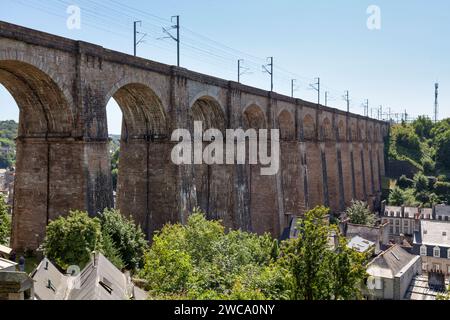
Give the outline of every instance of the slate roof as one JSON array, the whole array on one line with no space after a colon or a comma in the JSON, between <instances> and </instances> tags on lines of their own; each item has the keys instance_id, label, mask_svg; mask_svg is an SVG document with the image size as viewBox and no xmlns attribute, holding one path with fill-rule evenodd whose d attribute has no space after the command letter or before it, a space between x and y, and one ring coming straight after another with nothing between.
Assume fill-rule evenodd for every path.
<instances>
[{"instance_id":1,"label":"slate roof","mask_svg":"<svg viewBox=\"0 0 450 320\"><path fill-rule=\"evenodd\" d=\"M95 254L91 262L75 277L71 277L60 272L48 259L44 259L33 273L32 276L35 282L35 295L37 299L44 300L127 300L132 299L141 300L146 299L146 293L133 285L128 274L124 274L119 270L106 258L101 254Z\"/></svg>"},{"instance_id":2,"label":"slate roof","mask_svg":"<svg viewBox=\"0 0 450 320\"><path fill-rule=\"evenodd\" d=\"M41 262L32 274L31 276L34 281L34 290L36 299L41 300L65 300L67 296L68 292L68 288L69 280L68 276L63 274L46 258L41 261Z\"/></svg>"},{"instance_id":3,"label":"slate roof","mask_svg":"<svg viewBox=\"0 0 450 320\"><path fill-rule=\"evenodd\" d=\"M415 234L415 243L418 243L426 245L439 246L450 246L450 225L448 222L444 222L432 220L433 221L425 220L421 220L421 229L420 234Z\"/></svg>"},{"instance_id":4,"label":"slate roof","mask_svg":"<svg viewBox=\"0 0 450 320\"><path fill-rule=\"evenodd\" d=\"M425 273L424 275L419 275L413 278L404 299L411 300L436 300L436 296L440 294L444 294L446 292L435 289L429 286L428 277ZM448 288L449 283L447 279L446 284Z\"/></svg>"},{"instance_id":5,"label":"slate roof","mask_svg":"<svg viewBox=\"0 0 450 320\"><path fill-rule=\"evenodd\" d=\"M420 259L420 257L409 253L403 249L399 245L395 245L390 248L378 256L368 264L368 273L375 276L387 278L392 278L401 276L417 259Z\"/></svg>"}]
</instances>

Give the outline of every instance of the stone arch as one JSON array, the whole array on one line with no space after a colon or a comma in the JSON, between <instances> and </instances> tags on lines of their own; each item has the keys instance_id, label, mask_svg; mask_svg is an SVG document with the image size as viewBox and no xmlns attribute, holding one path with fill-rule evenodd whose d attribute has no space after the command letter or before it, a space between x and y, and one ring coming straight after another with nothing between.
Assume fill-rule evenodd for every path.
<instances>
[{"instance_id":1,"label":"stone arch","mask_svg":"<svg viewBox=\"0 0 450 320\"><path fill-rule=\"evenodd\" d=\"M193 103L191 107L191 115L193 121L202 121L204 130L211 129L217 129L224 133L225 133L226 122L225 115L221 106L219 102L214 98L210 96L204 95L198 97Z\"/></svg>"},{"instance_id":2,"label":"stone arch","mask_svg":"<svg viewBox=\"0 0 450 320\"><path fill-rule=\"evenodd\" d=\"M358 138L361 140L365 140L366 138L366 131L365 126L364 124L360 122L358 125Z\"/></svg>"},{"instance_id":3,"label":"stone arch","mask_svg":"<svg viewBox=\"0 0 450 320\"><path fill-rule=\"evenodd\" d=\"M375 141L377 142L381 141L381 138L380 127L378 124L375 129Z\"/></svg>"},{"instance_id":4,"label":"stone arch","mask_svg":"<svg viewBox=\"0 0 450 320\"><path fill-rule=\"evenodd\" d=\"M174 184L175 170L170 160L171 145L169 141L170 135L170 120L160 98L149 85L139 82L121 82L121 86L116 84L106 97L112 98L116 101L122 112L122 130L120 142L119 169L117 183L117 208L126 216L132 217L136 223L141 226L147 237L151 238L153 231L158 229L167 222L175 222L174 212L175 196Z\"/></svg>"},{"instance_id":5,"label":"stone arch","mask_svg":"<svg viewBox=\"0 0 450 320\"><path fill-rule=\"evenodd\" d=\"M340 120L338 124L338 136L340 141L345 141L346 139L345 125L343 120Z\"/></svg>"},{"instance_id":6,"label":"stone arch","mask_svg":"<svg viewBox=\"0 0 450 320\"><path fill-rule=\"evenodd\" d=\"M322 122L321 131L322 138L325 140L333 140L334 138L333 131L333 127L331 122L328 117L325 117Z\"/></svg>"},{"instance_id":7,"label":"stone arch","mask_svg":"<svg viewBox=\"0 0 450 320\"><path fill-rule=\"evenodd\" d=\"M243 114L243 124L244 128L248 129L252 128L253 129L267 129L267 123L265 114L260 107L256 104L252 104L250 105L244 109Z\"/></svg>"},{"instance_id":8,"label":"stone arch","mask_svg":"<svg viewBox=\"0 0 450 320\"><path fill-rule=\"evenodd\" d=\"M58 216L67 214L70 209L83 208L83 195L79 188L82 183L82 172L79 149L69 139L74 131L74 116L72 108L72 98L56 81L54 76L39 67L35 60L32 64L22 60L28 55L21 56L21 60L1 59L5 56L0 56L0 82L13 97L19 108L19 130L16 145L16 162L14 186L14 197L12 231L12 247L19 250L30 249L34 250L42 243L47 223ZM71 168L81 168L75 172ZM70 208L67 200L70 199Z\"/></svg>"},{"instance_id":9,"label":"stone arch","mask_svg":"<svg viewBox=\"0 0 450 320\"><path fill-rule=\"evenodd\" d=\"M355 122L352 122L350 126L350 137L353 142L357 141L358 139L358 133L357 126Z\"/></svg>"},{"instance_id":10,"label":"stone arch","mask_svg":"<svg viewBox=\"0 0 450 320\"><path fill-rule=\"evenodd\" d=\"M168 135L169 125L168 119L160 99L152 89L146 85L139 83L129 83L117 89L112 95L121 109L123 114L123 118L122 139L145 137L146 136L157 136Z\"/></svg>"},{"instance_id":11,"label":"stone arch","mask_svg":"<svg viewBox=\"0 0 450 320\"><path fill-rule=\"evenodd\" d=\"M304 116L303 121L303 136L305 140L314 140L316 137L316 131L315 122L312 116L308 114Z\"/></svg>"},{"instance_id":12,"label":"stone arch","mask_svg":"<svg viewBox=\"0 0 450 320\"><path fill-rule=\"evenodd\" d=\"M36 135L41 136L46 134L70 135L73 129L74 116L70 105L70 101L62 88L55 82L51 76L33 65L21 61L13 60L0 60L0 83L8 90L15 100L20 110L20 119L19 136L25 136Z\"/></svg>"},{"instance_id":13,"label":"stone arch","mask_svg":"<svg viewBox=\"0 0 450 320\"><path fill-rule=\"evenodd\" d=\"M373 142L374 140L374 133L373 126L374 125L370 124L368 130L368 141Z\"/></svg>"},{"instance_id":14,"label":"stone arch","mask_svg":"<svg viewBox=\"0 0 450 320\"><path fill-rule=\"evenodd\" d=\"M281 140L285 140L290 141L295 140L295 121L290 111L284 110L279 113L278 118L278 127L280 131L280 136Z\"/></svg>"},{"instance_id":15,"label":"stone arch","mask_svg":"<svg viewBox=\"0 0 450 320\"><path fill-rule=\"evenodd\" d=\"M223 178L231 175L231 169L223 165L203 163L194 165L194 182L197 199L197 204L206 214L209 219L221 219L227 227L231 227L229 204L229 195L230 181ZM190 112L192 121L201 121L203 124L203 131L210 129L219 129L222 133L225 138L226 121L224 112L219 102L214 98L210 96L199 96L192 104ZM210 141L204 138L204 148L208 145Z\"/></svg>"}]
</instances>

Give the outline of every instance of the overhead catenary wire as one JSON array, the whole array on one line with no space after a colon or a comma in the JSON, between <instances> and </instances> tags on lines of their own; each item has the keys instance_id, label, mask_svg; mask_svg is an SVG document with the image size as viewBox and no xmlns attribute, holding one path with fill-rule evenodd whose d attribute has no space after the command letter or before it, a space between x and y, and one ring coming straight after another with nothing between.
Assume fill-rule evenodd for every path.
<instances>
[{"instance_id":1,"label":"overhead catenary wire","mask_svg":"<svg viewBox=\"0 0 450 320\"><path fill-rule=\"evenodd\" d=\"M162 26L172 23L169 18L164 18L149 12L115 0L102 1L88 0L78 0L77 4L82 8L83 24L97 30L128 40L131 33L126 30L131 30L133 21L141 20L145 21L141 30L148 35L149 39L144 45L148 48L157 48L173 56L176 54L173 45L165 41L156 41L162 35ZM232 79L235 72L237 59L244 59L249 72L254 76L245 78L249 82L258 77L261 83L260 72L256 72L265 61L265 59L239 50L192 30L185 26L180 26L180 30L183 34L180 44L183 48L183 55L195 61L201 56L201 61L215 68L217 75L222 77L226 72ZM296 79L296 86L307 89L314 78L298 74L282 67L277 63L273 68L273 80L271 84L272 89L274 82L286 92L292 91L292 79ZM72 2L63 0L50 0L44 3L39 2L15 0L23 5L65 19L65 6L72 5ZM322 79L321 88L326 90L328 95L328 102L333 93L342 92L326 85ZM359 107L355 108L352 104L348 104L348 109L362 111ZM363 101L355 97L355 101ZM145 58L153 59L152 55ZM364 114L369 115L368 109Z\"/></svg>"}]
</instances>

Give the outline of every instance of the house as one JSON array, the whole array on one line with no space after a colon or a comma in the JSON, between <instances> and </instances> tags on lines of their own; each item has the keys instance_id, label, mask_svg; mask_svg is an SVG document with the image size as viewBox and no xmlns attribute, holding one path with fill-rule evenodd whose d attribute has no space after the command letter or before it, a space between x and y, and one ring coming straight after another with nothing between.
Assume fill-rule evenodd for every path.
<instances>
[{"instance_id":1,"label":"house","mask_svg":"<svg viewBox=\"0 0 450 320\"><path fill-rule=\"evenodd\" d=\"M369 226L353 224L344 221L340 226L342 232L348 240L350 240L357 236L374 243L375 245L375 254L378 254L382 252L385 246L389 244L389 235L387 229L388 224L387 223L376 226Z\"/></svg>"},{"instance_id":2,"label":"house","mask_svg":"<svg viewBox=\"0 0 450 320\"><path fill-rule=\"evenodd\" d=\"M34 295L33 286L33 282L31 278L25 273L21 272L4 271L0 271L0 300L33 300Z\"/></svg>"},{"instance_id":3,"label":"house","mask_svg":"<svg viewBox=\"0 0 450 320\"><path fill-rule=\"evenodd\" d=\"M347 246L361 253L367 253L365 252L375 251L375 243L371 241L365 239L359 236L355 236L348 242Z\"/></svg>"},{"instance_id":4,"label":"house","mask_svg":"<svg viewBox=\"0 0 450 320\"><path fill-rule=\"evenodd\" d=\"M436 220L441 221L450 221L450 206L442 204L440 205L436 205L434 209L434 216Z\"/></svg>"},{"instance_id":5,"label":"house","mask_svg":"<svg viewBox=\"0 0 450 320\"><path fill-rule=\"evenodd\" d=\"M442 277L442 273L435 273L431 272L427 274L418 275L413 279L407 292L405 298L408 300L436 300L437 296L445 294L446 290L449 286L449 282L445 280L445 277Z\"/></svg>"},{"instance_id":6,"label":"house","mask_svg":"<svg viewBox=\"0 0 450 320\"><path fill-rule=\"evenodd\" d=\"M414 234L413 253L422 257L422 271L427 272L436 271L441 272L448 276L450 275L450 223L442 221L430 220L422 220L420 223L420 229Z\"/></svg>"},{"instance_id":7,"label":"house","mask_svg":"<svg viewBox=\"0 0 450 320\"><path fill-rule=\"evenodd\" d=\"M146 300L146 293L142 290L136 287L131 281L130 275L119 270L105 257L99 253L94 253L91 261L79 274L69 275L61 273L47 258L43 260L32 274L34 282L35 297L39 300Z\"/></svg>"},{"instance_id":8,"label":"house","mask_svg":"<svg viewBox=\"0 0 450 320\"><path fill-rule=\"evenodd\" d=\"M379 255L370 262L367 267L367 272L369 276L363 292L367 299L376 300L400 300L404 299L412 281L417 275L421 273L421 257L409 253L403 249L398 245L394 245Z\"/></svg>"}]
</instances>

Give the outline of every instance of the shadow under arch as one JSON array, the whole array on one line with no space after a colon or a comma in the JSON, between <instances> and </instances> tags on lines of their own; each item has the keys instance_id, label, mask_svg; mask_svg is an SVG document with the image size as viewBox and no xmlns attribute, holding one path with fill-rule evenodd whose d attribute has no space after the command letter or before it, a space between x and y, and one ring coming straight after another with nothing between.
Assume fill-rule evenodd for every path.
<instances>
[{"instance_id":1,"label":"shadow under arch","mask_svg":"<svg viewBox=\"0 0 450 320\"><path fill-rule=\"evenodd\" d=\"M170 122L161 100L153 90L145 84L132 82L115 88L117 90L111 93L111 97L116 101L122 112L122 130L120 144L119 165L116 196L116 207L125 216L130 217L142 228L148 239L152 237L153 233L168 222L177 222L176 198L176 178L177 174L176 167L172 164L170 156L172 146L170 142Z\"/></svg>"},{"instance_id":2,"label":"shadow under arch","mask_svg":"<svg viewBox=\"0 0 450 320\"><path fill-rule=\"evenodd\" d=\"M0 59L0 82L14 99L19 109L19 123L18 136L16 140L16 156L14 190L11 246L17 250L36 250L44 239L46 226L52 220L62 215L67 215L71 209L83 209L85 205L84 195L80 190L83 180L81 164L83 154L81 145L74 142L72 136L75 131L72 97L68 97L64 89L60 87L51 75L30 63L17 60Z\"/></svg>"},{"instance_id":3,"label":"shadow under arch","mask_svg":"<svg viewBox=\"0 0 450 320\"><path fill-rule=\"evenodd\" d=\"M232 177L232 168L225 165L225 153L222 159L222 164L206 164L203 160L203 164L198 164L194 165L194 182L197 199L197 205L205 212L208 219L222 220L225 226L229 228L234 228L232 216L230 214L232 211L232 181L227 177ZM197 98L192 104L190 112L192 123L196 121L202 121L203 132L209 129L217 129L223 134L223 148L225 148L226 126L226 117L220 104L214 97L204 95ZM203 146L204 148L212 142L203 138Z\"/></svg>"}]
</instances>

